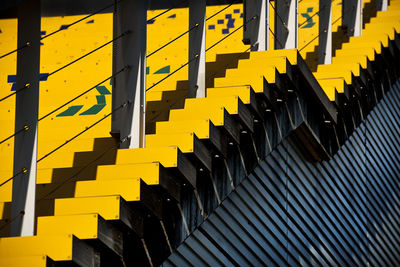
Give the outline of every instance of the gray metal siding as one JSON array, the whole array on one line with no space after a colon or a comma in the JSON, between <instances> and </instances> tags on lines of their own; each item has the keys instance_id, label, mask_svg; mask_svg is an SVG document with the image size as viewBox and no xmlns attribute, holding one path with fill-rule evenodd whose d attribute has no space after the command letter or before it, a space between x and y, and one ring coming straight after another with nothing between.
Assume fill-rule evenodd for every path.
<instances>
[{"instance_id":1,"label":"gray metal siding","mask_svg":"<svg viewBox=\"0 0 400 267\"><path fill-rule=\"evenodd\" d=\"M385 266L400 266L400 260L400 138L400 90L398 82L387 94L330 160L319 163L307 161L290 140L284 139L236 188L183 243L165 262L165 266L207 265L214 266L286 266Z\"/></svg>"}]
</instances>

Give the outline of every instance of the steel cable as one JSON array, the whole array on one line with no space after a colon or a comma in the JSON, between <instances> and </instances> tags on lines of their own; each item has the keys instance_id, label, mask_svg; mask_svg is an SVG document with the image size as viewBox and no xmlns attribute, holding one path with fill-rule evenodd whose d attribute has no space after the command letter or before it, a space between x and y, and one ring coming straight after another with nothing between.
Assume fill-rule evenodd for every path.
<instances>
[{"instance_id":1,"label":"steel cable","mask_svg":"<svg viewBox=\"0 0 400 267\"><path fill-rule=\"evenodd\" d=\"M182 33L170 41L160 47L146 56L148 58L150 57L164 48L173 43L182 37L189 33L196 28L200 26L199 25L198 23L196 24L188 30ZM206 21L207 21L219 14L230 7L238 1L235 2L230 4L218 11L206 19ZM187 0L183 1L186 2Z\"/></svg>"},{"instance_id":2,"label":"steel cable","mask_svg":"<svg viewBox=\"0 0 400 267\"><path fill-rule=\"evenodd\" d=\"M66 106L77 99L83 96L108 80L113 78L122 72L128 69L130 67L125 67L123 68L112 75L99 82L95 85L91 87L77 96L71 99L65 103L38 119L38 123L39 122L44 119L53 114L62 108ZM4 143L5 142L11 138L24 131L26 131L30 129L29 125L28 125L23 128L17 131L13 134L6 138L1 141L0 140L0 144Z\"/></svg>"},{"instance_id":3,"label":"steel cable","mask_svg":"<svg viewBox=\"0 0 400 267\"><path fill-rule=\"evenodd\" d=\"M72 23L67 25L67 29L68 28L72 26L97 14L115 5L115 4L120 2L124 0L120 0L115 3L108 5L80 19ZM19 51L25 48L30 46L30 42L27 42L26 44L16 49L6 53L0 56L0 59ZM65 30L65 28L61 28L57 30L40 38L40 40L42 40L47 38L63 30Z\"/></svg>"},{"instance_id":4,"label":"steel cable","mask_svg":"<svg viewBox=\"0 0 400 267\"><path fill-rule=\"evenodd\" d=\"M200 56L198 55L196 55L196 56L189 60L189 61L182 65L177 69L160 80L148 88L147 87L146 92L150 90L167 79L180 70L192 62ZM240 26L226 36L225 36L221 39L206 49L206 53L208 51L227 38L240 29L245 25L256 18L258 18L255 16L253 17Z\"/></svg>"},{"instance_id":5,"label":"steel cable","mask_svg":"<svg viewBox=\"0 0 400 267\"><path fill-rule=\"evenodd\" d=\"M54 153L63 147L77 138L81 135L89 130L107 118L120 109L127 105L127 101L113 110L102 118L98 120L80 132L69 139L64 143L58 146L37 160L37 164L38 163ZM20 174L28 172L26 168L23 168L21 171L6 180L0 184L0 187L3 186L20 175Z\"/></svg>"}]
</instances>

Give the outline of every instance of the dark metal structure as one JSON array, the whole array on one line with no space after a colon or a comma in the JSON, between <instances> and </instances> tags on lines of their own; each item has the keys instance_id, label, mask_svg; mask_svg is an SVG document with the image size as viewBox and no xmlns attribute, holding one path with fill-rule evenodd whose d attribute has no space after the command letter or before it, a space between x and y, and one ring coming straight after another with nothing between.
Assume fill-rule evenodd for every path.
<instances>
[{"instance_id":1,"label":"dark metal structure","mask_svg":"<svg viewBox=\"0 0 400 267\"><path fill-rule=\"evenodd\" d=\"M285 139L264 159L258 163L255 168L240 184L178 248L162 265L167 266L185 266L191 264L197 266L248 266L252 265L285 266L303 265L308 266L398 266L400 262L400 212L399 161L400 140L399 135L400 123L399 119L400 85L399 80L355 131L348 140L330 160L312 164L299 150L298 145L292 138Z\"/></svg>"}]
</instances>

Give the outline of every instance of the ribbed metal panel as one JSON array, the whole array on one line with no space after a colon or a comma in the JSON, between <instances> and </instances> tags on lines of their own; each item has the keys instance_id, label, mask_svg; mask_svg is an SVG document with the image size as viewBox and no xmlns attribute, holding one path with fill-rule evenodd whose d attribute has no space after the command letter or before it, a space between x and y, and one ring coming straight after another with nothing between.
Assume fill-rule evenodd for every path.
<instances>
[{"instance_id":1,"label":"ribbed metal panel","mask_svg":"<svg viewBox=\"0 0 400 267\"><path fill-rule=\"evenodd\" d=\"M285 139L263 160L256 167L195 231L189 236L165 262L165 266L209 265L214 266L264 266L400 266L400 137L400 90L398 82L387 94L330 160L319 163L307 161L290 140Z\"/></svg>"}]
</instances>

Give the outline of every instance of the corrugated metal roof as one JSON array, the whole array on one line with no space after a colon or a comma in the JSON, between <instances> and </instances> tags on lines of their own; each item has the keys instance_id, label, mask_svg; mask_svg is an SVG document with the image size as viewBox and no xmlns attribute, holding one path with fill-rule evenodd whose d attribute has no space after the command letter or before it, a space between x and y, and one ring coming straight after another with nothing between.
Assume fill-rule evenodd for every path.
<instances>
[{"instance_id":1,"label":"corrugated metal roof","mask_svg":"<svg viewBox=\"0 0 400 267\"><path fill-rule=\"evenodd\" d=\"M330 160L317 163L307 161L292 141L286 139L258 164L254 170L208 217L162 265L169 266L206 265L217 266L263 266L295 266L299 265L312 266L400 266L400 188L399 184L400 172L400 120L400 85L398 81L393 87Z\"/></svg>"}]
</instances>

